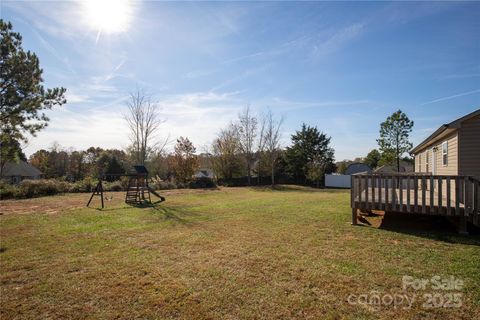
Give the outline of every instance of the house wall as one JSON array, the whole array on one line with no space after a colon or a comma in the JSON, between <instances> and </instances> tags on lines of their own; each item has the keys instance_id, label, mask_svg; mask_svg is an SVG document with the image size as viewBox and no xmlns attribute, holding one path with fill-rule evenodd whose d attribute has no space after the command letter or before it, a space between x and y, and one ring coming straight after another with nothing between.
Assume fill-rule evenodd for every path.
<instances>
[{"instance_id":1,"label":"house wall","mask_svg":"<svg viewBox=\"0 0 480 320\"><path fill-rule=\"evenodd\" d=\"M459 131L459 175L465 175L480 176L480 116L477 116L463 122Z\"/></svg>"},{"instance_id":2,"label":"house wall","mask_svg":"<svg viewBox=\"0 0 480 320\"><path fill-rule=\"evenodd\" d=\"M414 172L421 172L422 157L423 159L422 153L419 153L415 155L414 160Z\"/></svg>"},{"instance_id":3,"label":"house wall","mask_svg":"<svg viewBox=\"0 0 480 320\"><path fill-rule=\"evenodd\" d=\"M415 172L423 172L434 173L437 175L458 175L458 132L456 132L429 146L425 149L415 155ZM442 164L442 144L446 140L448 144L447 163L446 167ZM433 161L435 161L435 172L433 172ZM433 148L437 148L437 151L433 152ZM428 157L428 166L427 163L427 155ZM432 152L434 155L432 158Z\"/></svg>"}]
</instances>

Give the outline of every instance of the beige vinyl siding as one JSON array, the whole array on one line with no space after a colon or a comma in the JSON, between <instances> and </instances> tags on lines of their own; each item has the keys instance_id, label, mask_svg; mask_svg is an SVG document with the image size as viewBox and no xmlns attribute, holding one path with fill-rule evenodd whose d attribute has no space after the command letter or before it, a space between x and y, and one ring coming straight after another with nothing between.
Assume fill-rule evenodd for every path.
<instances>
[{"instance_id":1,"label":"beige vinyl siding","mask_svg":"<svg viewBox=\"0 0 480 320\"><path fill-rule=\"evenodd\" d=\"M415 156L415 172L420 172L424 173L427 172L427 154L428 148L427 150L423 150Z\"/></svg>"},{"instance_id":2,"label":"beige vinyl siding","mask_svg":"<svg viewBox=\"0 0 480 320\"><path fill-rule=\"evenodd\" d=\"M459 149L460 153L459 162L459 175L465 175L480 176L480 116L477 116L463 122L459 131L460 138Z\"/></svg>"},{"instance_id":3,"label":"beige vinyl siding","mask_svg":"<svg viewBox=\"0 0 480 320\"><path fill-rule=\"evenodd\" d=\"M421 172L421 157L423 157L419 154L416 154L414 160L415 160L415 164L414 171L417 172Z\"/></svg>"},{"instance_id":4,"label":"beige vinyl siding","mask_svg":"<svg viewBox=\"0 0 480 320\"><path fill-rule=\"evenodd\" d=\"M435 144L437 150L435 153L435 174L440 175L458 175L458 131ZM448 145L447 162L446 166L443 165L442 154L442 145L446 140Z\"/></svg>"},{"instance_id":5,"label":"beige vinyl siding","mask_svg":"<svg viewBox=\"0 0 480 320\"><path fill-rule=\"evenodd\" d=\"M458 133L456 132L429 146L417 154L415 157L416 162L415 169L416 172L426 172L433 173L437 175L458 175ZM447 160L447 164L448 165L444 166L442 160L442 143L447 141L448 147ZM422 157L421 158L421 163L418 162L418 156ZM427 166L427 156L428 158L428 169ZM435 161L435 166L433 165L433 161ZM435 152L432 150L436 148ZM432 158L432 152L434 155Z\"/></svg>"}]
</instances>

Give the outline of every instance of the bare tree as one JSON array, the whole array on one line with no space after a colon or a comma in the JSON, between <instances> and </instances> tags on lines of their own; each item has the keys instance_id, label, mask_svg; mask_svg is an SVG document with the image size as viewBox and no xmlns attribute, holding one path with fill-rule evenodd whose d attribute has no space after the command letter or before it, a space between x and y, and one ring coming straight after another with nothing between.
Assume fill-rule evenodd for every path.
<instances>
[{"instance_id":1,"label":"bare tree","mask_svg":"<svg viewBox=\"0 0 480 320\"><path fill-rule=\"evenodd\" d=\"M127 104L128 110L124 117L130 129L130 137L132 144L131 148L134 156L137 163L144 164L150 153L161 152L168 142L168 138L161 143L157 140L156 134L157 135L162 124L166 121L160 117L158 104L154 103L149 95L146 94L143 90L137 89L136 91L130 94Z\"/></svg>"},{"instance_id":2,"label":"bare tree","mask_svg":"<svg viewBox=\"0 0 480 320\"><path fill-rule=\"evenodd\" d=\"M227 179L232 179L235 172L239 171L239 165L238 156L239 146L238 129L235 124L231 123L227 128L220 131L212 146L214 169L217 175Z\"/></svg>"},{"instance_id":3,"label":"bare tree","mask_svg":"<svg viewBox=\"0 0 480 320\"><path fill-rule=\"evenodd\" d=\"M256 155L257 161L257 180L259 185L260 185L261 173L261 165L262 161L261 160L265 150L265 136L266 118L265 116L261 116L260 130L257 145Z\"/></svg>"},{"instance_id":4,"label":"bare tree","mask_svg":"<svg viewBox=\"0 0 480 320\"><path fill-rule=\"evenodd\" d=\"M269 168L271 172L271 182L272 186L276 183L274 178L275 174L275 167L278 157L280 149L280 140L281 136L280 131L283 121L283 118L276 120L270 109L265 117L265 127L264 132L265 146L267 161Z\"/></svg>"},{"instance_id":5,"label":"bare tree","mask_svg":"<svg viewBox=\"0 0 480 320\"><path fill-rule=\"evenodd\" d=\"M255 140L257 133L257 118L252 114L250 108L248 104L238 116L238 134L240 151L242 152L245 158L247 171L248 185L251 185L251 166L254 159L254 148Z\"/></svg>"}]
</instances>

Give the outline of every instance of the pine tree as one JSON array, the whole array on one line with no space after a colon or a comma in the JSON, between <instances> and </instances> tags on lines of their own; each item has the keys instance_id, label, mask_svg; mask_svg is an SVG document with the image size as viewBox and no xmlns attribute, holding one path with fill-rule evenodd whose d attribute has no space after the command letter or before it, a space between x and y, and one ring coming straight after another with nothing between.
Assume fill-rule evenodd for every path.
<instances>
[{"instance_id":1,"label":"pine tree","mask_svg":"<svg viewBox=\"0 0 480 320\"><path fill-rule=\"evenodd\" d=\"M330 145L330 138L325 133L321 132L315 127L311 127L303 124L301 130L292 135L292 146L287 148L286 155L288 170L298 179L303 179L305 184L308 177L309 166L311 167L313 162L322 167L325 173L329 173L335 171L334 156L334 150Z\"/></svg>"},{"instance_id":2,"label":"pine tree","mask_svg":"<svg viewBox=\"0 0 480 320\"><path fill-rule=\"evenodd\" d=\"M409 119L406 114L399 110L398 110L381 123L380 132L380 137L377 141L382 153L382 158L386 159L390 159L396 162L397 172L400 172L400 162L401 156L412 148L412 144L409 140L409 134L412 130L414 122Z\"/></svg>"},{"instance_id":3,"label":"pine tree","mask_svg":"<svg viewBox=\"0 0 480 320\"><path fill-rule=\"evenodd\" d=\"M39 65L39 60L35 54L29 51L25 52L22 47L22 38L20 34L12 31L12 23L0 19L0 80L0 121L1 125L0 142L1 151L0 174L6 162L17 160L22 157L20 142L28 142L28 135L35 136L37 132L46 127L49 120L43 111L50 109L54 106L66 103L65 94L66 89L62 88L45 89L42 85L43 81L42 76L43 71Z\"/></svg>"}]
</instances>

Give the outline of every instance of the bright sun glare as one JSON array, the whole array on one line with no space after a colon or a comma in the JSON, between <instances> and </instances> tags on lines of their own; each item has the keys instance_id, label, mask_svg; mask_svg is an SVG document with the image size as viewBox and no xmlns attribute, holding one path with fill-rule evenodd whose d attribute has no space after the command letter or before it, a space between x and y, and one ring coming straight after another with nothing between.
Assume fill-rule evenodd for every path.
<instances>
[{"instance_id":1,"label":"bright sun glare","mask_svg":"<svg viewBox=\"0 0 480 320\"><path fill-rule=\"evenodd\" d=\"M83 12L87 25L98 32L97 39L100 34L109 34L122 33L127 31L131 22L133 14L133 8L132 1L126 0L82 0Z\"/></svg>"}]
</instances>

